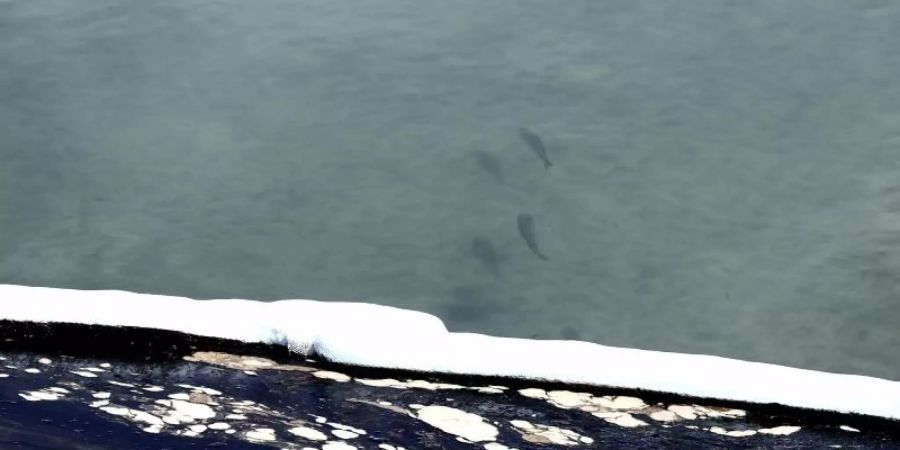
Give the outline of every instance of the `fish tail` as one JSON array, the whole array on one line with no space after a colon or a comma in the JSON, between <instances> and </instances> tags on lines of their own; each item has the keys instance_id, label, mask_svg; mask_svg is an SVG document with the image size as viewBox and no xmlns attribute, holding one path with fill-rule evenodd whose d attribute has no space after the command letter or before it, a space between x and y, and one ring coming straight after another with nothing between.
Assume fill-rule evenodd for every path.
<instances>
[{"instance_id":1,"label":"fish tail","mask_svg":"<svg viewBox=\"0 0 900 450\"><path fill-rule=\"evenodd\" d=\"M549 168L554 164L548 160L544 160L545 170L549 170Z\"/></svg>"}]
</instances>

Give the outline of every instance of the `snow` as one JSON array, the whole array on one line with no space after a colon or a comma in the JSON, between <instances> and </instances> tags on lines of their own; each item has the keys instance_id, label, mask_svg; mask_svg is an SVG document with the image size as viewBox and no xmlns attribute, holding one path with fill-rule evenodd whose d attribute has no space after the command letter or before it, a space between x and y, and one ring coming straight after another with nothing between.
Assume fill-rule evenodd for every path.
<instances>
[{"instance_id":1,"label":"snow","mask_svg":"<svg viewBox=\"0 0 900 450\"><path fill-rule=\"evenodd\" d=\"M900 419L900 382L863 376L837 374L710 356L628 349L575 341L544 341L448 332L441 319L426 313L364 303L291 300L268 302L235 299L203 300L116 291L91 291L0 285L0 319L37 322L58 322L163 329L210 337L279 344L310 352L333 362L362 366L460 374L500 376L569 383L639 389L708 398L765 403Z\"/></svg>"}]
</instances>

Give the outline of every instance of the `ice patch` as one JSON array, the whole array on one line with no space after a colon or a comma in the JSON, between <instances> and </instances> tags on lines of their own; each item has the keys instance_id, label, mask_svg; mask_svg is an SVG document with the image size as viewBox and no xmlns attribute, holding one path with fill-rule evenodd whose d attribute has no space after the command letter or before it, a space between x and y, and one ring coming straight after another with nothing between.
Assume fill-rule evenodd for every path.
<instances>
[{"instance_id":1,"label":"ice patch","mask_svg":"<svg viewBox=\"0 0 900 450\"><path fill-rule=\"evenodd\" d=\"M498 429L477 415L445 406L434 405L423 407L417 410L417 415L420 420L443 431L463 438L471 442L494 441L499 433Z\"/></svg>"},{"instance_id":2,"label":"ice patch","mask_svg":"<svg viewBox=\"0 0 900 450\"><path fill-rule=\"evenodd\" d=\"M257 428L252 430L245 433L247 439L252 442L271 442L276 440L275 430L270 428Z\"/></svg>"},{"instance_id":3,"label":"ice patch","mask_svg":"<svg viewBox=\"0 0 900 450\"><path fill-rule=\"evenodd\" d=\"M94 378L98 376L94 373L89 371L76 371L74 370L69 372L79 376L87 378Z\"/></svg>"},{"instance_id":4,"label":"ice patch","mask_svg":"<svg viewBox=\"0 0 900 450\"><path fill-rule=\"evenodd\" d=\"M36 322L60 322L162 329L204 336L286 345L337 363L372 367L456 374L498 376L578 384L639 389L708 398L765 403L900 419L900 382L862 376L837 374L702 355L682 354L612 347L577 341L542 341L448 332L441 319L425 313L363 303L288 300L269 302L242 300L203 300L115 291L91 291L0 285L1 319ZM77 375L88 377L96 374L80 370ZM676 410L673 415L680 416L689 412ZM660 419L669 419L668 414L660 414ZM570 399L553 399L562 403Z\"/></svg>"},{"instance_id":5,"label":"ice patch","mask_svg":"<svg viewBox=\"0 0 900 450\"><path fill-rule=\"evenodd\" d=\"M339 438L344 439L353 439L359 436L358 434L349 431L337 429L331 431L333 435Z\"/></svg>"},{"instance_id":6,"label":"ice patch","mask_svg":"<svg viewBox=\"0 0 900 450\"><path fill-rule=\"evenodd\" d=\"M758 431L759 433L773 435L789 435L794 433L800 430L802 428L799 426L776 426L778 427L759 429Z\"/></svg>"},{"instance_id":7,"label":"ice patch","mask_svg":"<svg viewBox=\"0 0 900 450\"><path fill-rule=\"evenodd\" d=\"M294 435L313 441L323 441L327 440L327 436L319 431L312 428L306 427L295 427L288 430L288 432Z\"/></svg>"},{"instance_id":8,"label":"ice patch","mask_svg":"<svg viewBox=\"0 0 900 450\"><path fill-rule=\"evenodd\" d=\"M64 396L60 394L46 389L39 391L30 391L17 394L24 399L28 401L53 401L58 400Z\"/></svg>"}]
</instances>

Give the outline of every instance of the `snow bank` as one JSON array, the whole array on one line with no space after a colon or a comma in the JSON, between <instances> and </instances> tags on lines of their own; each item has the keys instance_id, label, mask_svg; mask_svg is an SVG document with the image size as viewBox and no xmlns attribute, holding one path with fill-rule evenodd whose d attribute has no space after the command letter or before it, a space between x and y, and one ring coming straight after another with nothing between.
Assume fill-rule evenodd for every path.
<instances>
[{"instance_id":1,"label":"snow bank","mask_svg":"<svg viewBox=\"0 0 900 450\"><path fill-rule=\"evenodd\" d=\"M618 348L577 341L542 341L448 332L441 320L429 314L372 304L302 300L267 302L243 300L203 300L115 291L89 291L0 285L0 319L41 322L61 322L163 329L204 336L287 345L302 352L310 351L331 361L355 365L461 374L499 376L648 390L701 397L783 405L900 419L900 382L862 376L836 374L716 357Z\"/></svg>"}]
</instances>

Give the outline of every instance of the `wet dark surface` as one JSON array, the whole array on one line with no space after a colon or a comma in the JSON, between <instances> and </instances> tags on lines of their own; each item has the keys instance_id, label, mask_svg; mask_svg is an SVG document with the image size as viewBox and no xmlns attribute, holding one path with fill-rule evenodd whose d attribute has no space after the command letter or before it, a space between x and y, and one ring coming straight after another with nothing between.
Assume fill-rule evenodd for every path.
<instances>
[{"instance_id":1,"label":"wet dark surface","mask_svg":"<svg viewBox=\"0 0 900 450\"><path fill-rule=\"evenodd\" d=\"M121 423L88 410L84 406L62 402L28 405L24 408L21 403L7 401L8 389L0 389L4 400L0 405L0 449L70 449L74 450L109 449L159 450L164 449L207 449L262 450L270 447L240 441L206 437L188 438L159 434L148 434L126 423Z\"/></svg>"},{"instance_id":2,"label":"wet dark surface","mask_svg":"<svg viewBox=\"0 0 900 450\"><path fill-rule=\"evenodd\" d=\"M176 333L105 327L23 324L0 321L0 373L8 375L0 379L0 449L263 449L267 448L366 449L388 448L423 449L476 449L491 441L515 449L586 448L645 449L661 448L796 449L819 448L900 449L900 436L893 422L864 417L817 413L770 406L719 403L679 397L493 379L453 377L439 379L418 374L337 367L289 355L283 348L200 338ZM595 397L632 395L647 404L627 410L645 425L630 427L610 422L578 408L564 408L543 398L531 398L519 392L524 388L589 392ZM467 442L424 421L419 405L447 407L475 414L499 431L496 436L477 443ZM649 410L664 411L670 405L703 405L707 411L743 410L740 416L699 417L666 422L650 419ZM540 441L510 423L519 420L567 430L576 440L567 446ZM791 435L724 436L711 431L715 427L730 431L765 429L784 425L801 427ZM297 436L288 431L301 426L326 434L329 444ZM421 380L398 387L371 386L366 379ZM273 441L259 440L253 431L271 428ZM506 387L489 393L477 390L490 384ZM345 428L358 431L351 437L337 435ZM860 432L841 430L840 425L850 425ZM176 411L194 411L188 420ZM205 428L192 436L192 427ZM589 442L577 440L577 436L589 438ZM455 387L432 383L454 383Z\"/></svg>"}]
</instances>

